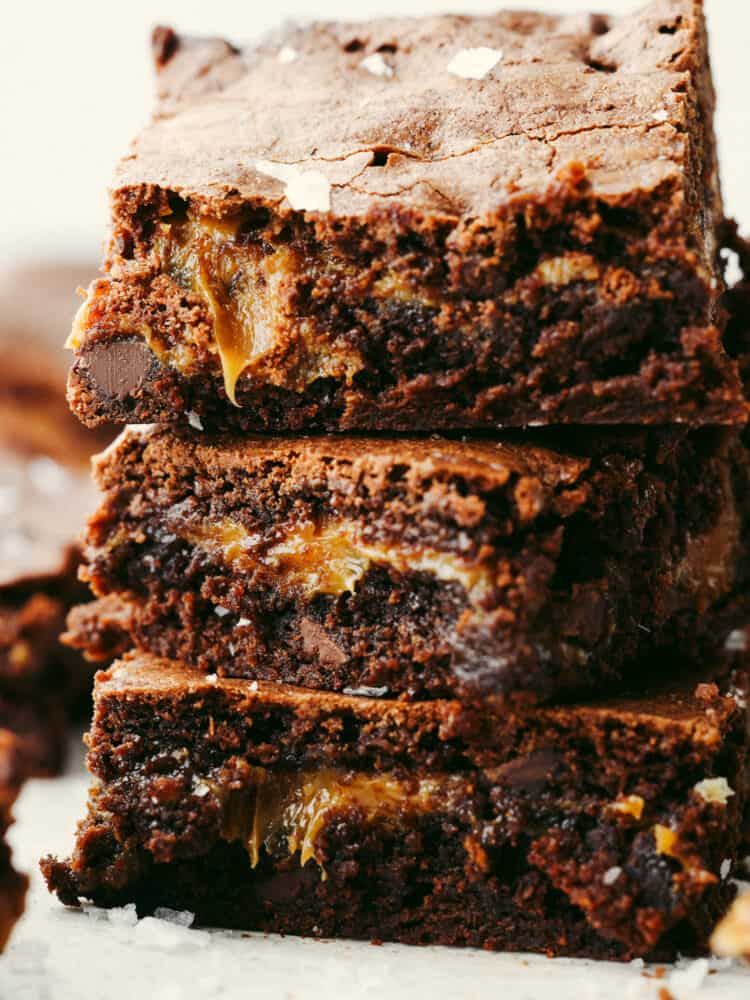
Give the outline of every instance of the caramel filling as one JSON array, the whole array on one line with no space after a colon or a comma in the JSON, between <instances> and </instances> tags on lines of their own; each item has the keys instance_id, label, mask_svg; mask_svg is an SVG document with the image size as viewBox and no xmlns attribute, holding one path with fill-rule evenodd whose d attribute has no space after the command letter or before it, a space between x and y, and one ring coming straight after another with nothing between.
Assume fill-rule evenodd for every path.
<instances>
[{"instance_id":1,"label":"caramel filling","mask_svg":"<svg viewBox=\"0 0 750 1000\"><path fill-rule=\"evenodd\" d=\"M467 786L460 776L427 777L406 783L388 775L376 775L325 768L295 773L272 773L258 767L254 772L254 787L238 790L213 786L222 804L222 836L228 840L241 842L246 847L252 867L258 865L262 849L272 852L285 851L291 856L298 853L302 867L312 858L320 864L317 848L318 837L333 813L356 810L359 820L368 823L380 820L395 821L402 817L423 814L437 807L449 805L455 793Z\"/></svg>"},{"instance_id":2,"label":"caramel filling","mask_svg":"<svg viewBox=\"0 0 750 1000\"><path fill-rule=\"evenodd\" d=\"M262 361L277 350L283 350L292 327L296 356L290 366L296 372L283 383L300 389L317 378L331 376L352 377L361 367L360 356L343 348L334 349L327 338L315 335L311 322L290 315L285 305L300 268L293 250L283 244L270 248L236 242L242 220L237 218L224 221L204 220L165 225L165 233L155 240L155 247L168 274L179 284L201 297L205 302L212 321L213 334L222 369L225 389L230 400L236 405L236 384L246 369L263 380ZM180 356L172 351L168 361L179 368L185 368ZM160 351L149 331L143 332L157 356Z\"/></svg>"},{"instance_id":3,"label":"caramel filling","mask_svg":"<svg viewBox=\"0 0 750 1000\"><path fill-rule=\"evenodd\" d=\"M212 317L214 334L221 362L225 389L231 402L236 405L236 385L240 376L252 361L272 348L274 343L273 308L269 302L269 290L273 289L274 277L283 277L282 255L277 253L269 259L278 267L275 275L270 266L266 268L265 281L248 280L248 269L240 265L235 254L219 251L215 242L204 237L195 251L196 265L193 280L194 287L203 295Z\"/></svg>"},{"instance_id":4,"label":"caramel filling","mask_svg":"<svg viewBox=\"0 0 750 1000\"><path fill-rule=\"evenodd\" d=\"M262 546L260 537L251 535L241 526L229 521L190 532L187 540L204 548L217 550L228 564L246 562L249 568L262 566L283 577L285 583L311 597L317 594L340 595L353 590L373 564L387 565L401 573L414 572L428 573L445 582L459 582L473 600L479 600L492 587L492 575L487 566L469 564L456 556L427 548L414 548L392 542L367 542L362 538L360 525L341 519L318 525L308 522L287 531L280 540L267 547Z\"/></svg>"}]
</instances>

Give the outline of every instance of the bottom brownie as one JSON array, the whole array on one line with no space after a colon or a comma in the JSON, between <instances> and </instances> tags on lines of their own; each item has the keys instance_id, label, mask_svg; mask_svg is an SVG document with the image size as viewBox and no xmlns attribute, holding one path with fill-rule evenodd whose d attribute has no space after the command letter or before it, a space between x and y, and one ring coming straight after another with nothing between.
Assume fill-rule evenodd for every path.
<instances>
[{"instance_id":1,"label":"bottom brownie","mask_svg":"<svg viewBox=\"0 0 750 1000\"><path fill-rule=\"evenodd\" d=\"M750 792L745 684L723 695L713 682L634 699L522 711L462 706L455 702L409 703L318 693L277 685L203 677L179 665L133 654L98 676L88 764L96 780L71 860L46 859L42 866L51 890L69 905L85 896L106 907L134 901L142 915L162 906L192 910L202 924L290 933L535 951L625 960L640 956L662 960L705 951L711 930L735 895L729 877L747 835Z\"/></svg>"}]
</instances>

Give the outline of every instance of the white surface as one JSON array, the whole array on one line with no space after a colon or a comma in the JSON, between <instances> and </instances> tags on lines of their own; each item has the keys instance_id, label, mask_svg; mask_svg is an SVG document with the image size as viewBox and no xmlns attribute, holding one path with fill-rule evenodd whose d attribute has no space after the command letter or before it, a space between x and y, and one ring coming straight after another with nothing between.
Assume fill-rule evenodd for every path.
<instances>
[{"instance_id":1,"label":"white surface","mask_svg":"<svg viewBox=\"0 0 750 1000\"><path fill-rule=\"evenodd\" d=\"M430 13L447 10L484 11L505 7L536 7L569 12L598 8L620 13L641 6L641 0L398 0L318 0L276 0L271 4L220 0L131 0L126 4L109 4L96 0L69 0L64 3L3 3L0 42L0 259L33 256L98 258L106 221L106 189L115 161L150 114L152 83L148 36L155 23L171 23L184 32L222 34L239 41L249 40L286 18L364 18L381 13ZM713 64L719 99L718 129L727 209L750 230L750 111L748 99L747 43L750 32L750 5L744 0L705 0L712 40Z\"/></svg>"},{"instance_id":2,"label":"white surface","mask_svg":"<svg viewBox=\"0 0 750 1000\"><path fill-rule=\"evenodd\" d=\"M689 971L668 969L664 979L648 978L652 970L620 965L445 949L371 945L363 943L318 941L214 931L210 934L148 919L134 926L121 911L117 921L65 909L47 894L36 871L36 859L47 853L65 854L69 850L76 821L82 817L87 781L80 762L65 779L29 783L16 809L18 820L11 832L18 866L33 874L26 914L17 926L5 955L0 958L0 1000L272 1000L365 1000L567 1000L660 1000L659 991L666 984L675 1000L749 1000L750 970L715 962L697 991L689 985L700 969L684 963Z\"/></svg>"}]
</instances>

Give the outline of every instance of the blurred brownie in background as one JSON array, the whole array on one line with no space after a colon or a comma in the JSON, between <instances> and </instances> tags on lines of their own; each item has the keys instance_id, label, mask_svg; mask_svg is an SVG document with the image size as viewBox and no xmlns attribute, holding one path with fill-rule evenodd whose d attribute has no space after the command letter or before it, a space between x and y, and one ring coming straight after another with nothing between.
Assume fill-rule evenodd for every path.
<instances>
[{"instance_id":1,"label":"blurred brownie in background","mask_svg":"<svg viewBox=\"0 0 750 1000\"><path fill-rule=\"evenodd\" d=\"M93 670L76 654L58 642L68 608L86 593L77 578L79 555L76 539L84 516L93 505L88 472L89 457L107 440L107 432L88 432L69 412L65 398L66 360L63 334L76 307L75 289L87 265L49 263L24 266L0 272L0 725L19 731L31 773L52 774L59 769L64 755L66 718L86 704Z\"/></svg>"}]
</instances>

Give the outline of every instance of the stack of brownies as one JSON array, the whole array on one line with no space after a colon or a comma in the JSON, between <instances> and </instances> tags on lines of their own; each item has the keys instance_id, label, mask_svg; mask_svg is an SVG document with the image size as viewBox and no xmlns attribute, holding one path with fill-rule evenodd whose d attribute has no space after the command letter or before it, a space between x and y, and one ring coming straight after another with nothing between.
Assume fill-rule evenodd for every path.
<instances>
[{"instance_id":1,"label":"stack of brownies","mask_svg":"<svg viewBox=\"0 0 750 1000\"><path fill-rule=\"evenodd\" d=\"M731 877L749 831L750 765L742 648L750 567L750 458L744 436L743 323L727 315L721 251L734 233L723 221L712 120L714 102L700 2L657 0L640 13L618 19L521 13L318 25L288 30L250 50L155 31L159 108L118 170L106 274L93 284L74 324L70 404L85 424L136 422L94 464L103 503L88 525L86 576L97 600L70 616L68 640L95 658L123 657L98 677L88 759L95 783L71 860L42 863L50 886L64 902L188 909L204 924L305 934L468 945L622 959L700 952L733 896Z\"/></svg>"}]
</instances>

